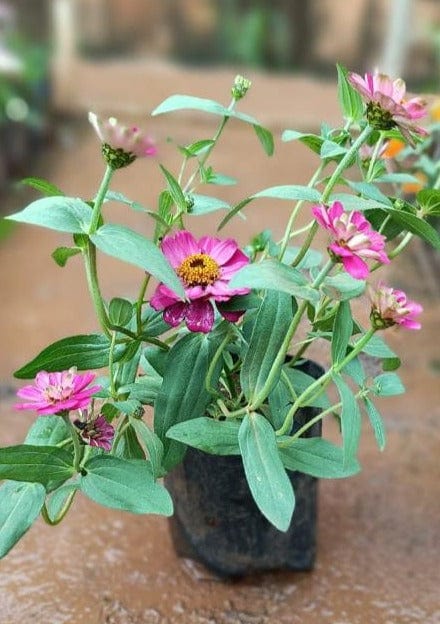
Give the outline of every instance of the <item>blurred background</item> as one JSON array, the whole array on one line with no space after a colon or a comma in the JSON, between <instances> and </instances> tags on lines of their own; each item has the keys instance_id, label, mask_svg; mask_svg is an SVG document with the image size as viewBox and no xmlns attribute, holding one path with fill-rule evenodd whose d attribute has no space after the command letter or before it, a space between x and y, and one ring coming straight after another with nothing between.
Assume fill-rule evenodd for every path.
<instances>
[{"instance_id":1,"label":"blurred background","mask_svg":"<svg viewBox=\"0 0 440 624\"><path fill-rule=\"evenodd\" d=\"M200 77L209 76L213 68L229 67L231 76L235 70L269 73L280 77L306 75L321 81L334 80L336 61L358 71L379 67L388 74L404 76L410 89L427 92L438 92L440 68L440 9L438 0L264 0L74 0L0 0L0 189L4 191L10 179L27 173L41 143L57 137L57 126L64 115L81 115L93 102L103 108L111 103L114 114L147 109L152 97L151 88L166 66L175 64L196 69ZM195 71L188 73L189 82Z\"/></svg>"}]
</instances>

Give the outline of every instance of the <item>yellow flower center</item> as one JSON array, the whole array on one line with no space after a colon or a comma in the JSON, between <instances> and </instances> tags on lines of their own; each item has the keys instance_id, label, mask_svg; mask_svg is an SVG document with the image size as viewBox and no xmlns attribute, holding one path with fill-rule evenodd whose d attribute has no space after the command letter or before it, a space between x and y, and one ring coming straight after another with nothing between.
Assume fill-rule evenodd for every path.
<instances>
[{"instance_id":1,"label":"yellow flower center","mask_svg":"<svg viewBox=\"0 0 440 624\"><path fill-rule=\"evenodd\" d=\"M190 287L199 285L205 287L211 284L213 284L220 275L220 268L216 261L208 255L203 253L195 253L197 254L192 254L185 259L177 270L177 273L187 287Z\"/></svg>"}]
</instances>

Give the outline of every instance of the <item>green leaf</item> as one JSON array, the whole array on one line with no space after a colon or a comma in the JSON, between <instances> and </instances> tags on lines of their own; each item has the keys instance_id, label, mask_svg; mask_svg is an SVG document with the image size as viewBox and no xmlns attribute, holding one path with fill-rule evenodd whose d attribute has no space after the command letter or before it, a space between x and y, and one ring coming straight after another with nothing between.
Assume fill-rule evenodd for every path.
<instances>
[{"instance_id":1,"label":"green leaf","mask_svg":"<svg viewBox=\"0 0 440 624\"><path fill-rule=\"evenodd\" d=\"M277 291L268 290L265 295L258 311L248 348L240 372L240 381L243 392L250 403L261 391L265 385L270 371L278 355L293 317L293 302L291 296ZM284 359L279 362L277 369L277 374L273 379L272 388L278 381Z\"/></svg>"},{"instance_id":2,"label":"green leaf","mask_svg":"<svg viewBox=\"0 0 440 624\"><path fill-rule=\"evenodd\" d=\"M66 480L72 476L75 471L72 465L72 456L66 451L60 448L49 446L39 446L23 444L18 446L5 447L0 449L0 479L9 479L17 481L32 482L38 482L45 486L52 482Z\"/></svg>"},{"instance_id":3,"label":"green leaf","mask_svg":"<svg viewBox=\"0 0 440 624\"><path fill-rule=\"evenodd\" d=\"M43 485L36 483L22 483L13 481L9 481L0 486L0 559L4 557L10 550L14 546L33 524L39 514L44 502L46 493Z\"/></svg>"},{"instance_id":4,"label":"green leaf","mask_svg":"<svg viewBox=\"0 0 440 624\"><path fill-rule=\"evenodd\" d=\"M20 181L21 184L31 187L48 197L63 196L64 194L57 186L46 180L42 178L36 177L28 177Z\"/></svg>"},{"instance_id":5,"label":"green leaf","mask_svg":"<svg viewBox=\"0 0 440 624\"><path fill-rule=\"evenodd\" d=\"M370 399L364 397L364 402L369 419L379 448L381 451L384 450L386 443L386 433L383 421L378 411L375 406Z\"/></svg>"},{"instance_id":6,"label":"green leaf","mask_svg":"<svg viewBox=\"0 0 440 624\"><path fill-rule=\"evenodd\" d=\"M15 378L26 379L34 378L36 374L42 370L49 372L54 372L66 370L74 366L79 370L85 370L101 368L107 366L110 352L110 342L105 336L99 334L79 335L62 339L48 346L26 365L14 373ZM117 344L113 354L114 362L120 360L124 353L125 347Z\"/></svg>"},{"instance_id":7,"label":"green leaf","mask_svg":"<svg viewBox=\"0 0 440 624\"><path fill-rule=\"evenodd\" d=\"M51 255L55 262L61 267L65 266L69 258L70 258L81 253L81 247L57 247Z\"/></svg>"},{"instance_id":8,"label":"green leaf","mask_svg":"<svg viewBox=\"0 0 440 624\"><path fill-rule=\"evenodd\" d=\"M124 385L119 388L119 393L122 394L128 393L131 399L138 401L144 405L153 405L158 394L162 383L162 378L159 376L146 375L137 377L136 382Z\"/></svg>"},{"instance_id":9,"label":"green leaf","mask_svg":"<svg viewBox=\"0 0 440 624\"><path fill-rule=\"evenodd\" d=\"M224 201L220 199L208 196L198 194L194 194L191 196L194 202L190 211L189 211L191 215L201 215L208 214L212 212L225 209L230 211L230 205Z\"/></svg>"},{"instance_id":10,"label":"green leaf","mask_svg":"<svg viewBox=\"0 0 440 624\"><path fill-rule=\"evenodd\" d=\"M70 437L70 431L63 419L59 416L55 415L49 415L45 416L39 416L34 422L29 429L24 442L29 445L44 446L55 446Z\"/></svg>"},{"instance_id":11,"label":"green leaf","mask_svg":"<svg viewBox=\"0 0 440 624\"><path fill-rule=\"evenodd\" d=\"M250 199L263 198L271 198L285 200L300 200L312 202L319 202L321 196L318 190L308 186L298 185L282 185L280 186L270 187L258 192L250 197Z\"/></svg>"},{"instance_id":12,"label":"green leaf","mask_svg":"<svg viewBox=\"0 0 440 624\"><path fill-rule=\"evenodd\" d=\"M227 108L215 101L207 99L192 96L176 94L167 98L152 111L151 115L154 116L161 114L182 110L195 110L212 114L224 116L229 116L230 112Z\"/></svg>"},{"instance_id":13,"label":"green leaf","mask_svg":"<svg viewBox=\"0 0 440 624\"><path fill-rule=\"evenodd\" d=\"M156 478L163 476L162 461L164 449L162 442L159 438L144 421L136 418L130 418L130 422L139 440L144 446L149 458L153 475Z\"/></svg>"},{"instance_id":14,"label":"green leaf","mask_svg":"<svg viewBox=\"0 0 440 624\"><path fill-rule=\"evenodd\" d=\"M61 196L57 196L39 199L33 202L22 210L5 218L15 221L40 226L59 231L73 233L87 233L89 228L92 211L89 205L79 198L73 198Z\"/></svg>"},{"instance_id":15,"label":"green leaf","mask_svg":"<svg viewBox=\"0 0 440 624\"><path fill-rule=\"evenodd\" d=\"M440 216L440 190L436 189L423 189L416 194L416 198L419 205L423 212L431 216Z\"/></svg>"},{"instance_id":16,"label":"green leaf","mask_svg":"<svg viewBox=\"0 0 440 624\"><path fill-rule=\"evenodd\" d=\"M343 464L345 468L352 460L356 458L361 432L361 417L359 408L355 397L349 386L345 383L340 375L334 375L333 380L338 390L342 404L341 415L341 424L343 444Z\"/></svg>"},{"instance_id":17,"label":"green leaf","mask_svg":"<svg viewBox=\"0 0 440 624\"><path fill-rule=\"evenodd\" d=\"M96 247L106 254L112 256L141 268L155 277L158 281L162 282L183 299L185 295L183 287L177 275L168 262L163 254L154 243L131 229L121 226L108 224L101 227L91 238Z\"/></svg>"},{"instance_id":18,"label":"green leaf","mask_svg":"<svg viewBox=\"0 0 440 624\"><path fill-rule=\"evenodd\" d=\"M174 344L167 356L167 365L164 372L163 382L155 403L154 416L154 429L164 445L164 457L163 464L166 470L170 469L182 459L186 448L179 443L166 437L167 432L170 427L178 423L202 416L211 398L204 386L204 382L212 359L222 339L221 335L211 332L211 334L191 333L186 335ZM212 382L215 386L220 372L219 370L217 375L213 377Z\"/></svg>"},{"instance_id":19,"label":"green leaf","mask_svg":"<svg viewBox=\"0 0 440 624\"><path fill-rule=\"evenodd\" d=\"M283 142L287 142L295 140L298 140L310 148L314 152L318 154L320 153L321 147L324 140L321 136L313 134L308 133L304 133L293 130L285 130L282 134L281 138Z\"/></svg>"},{"instance_id":20,"label":"green leaf","mask_svg":"<svg viewBox=\"0 0 440 624\"><path fill-rule=\"evenodd\" d=\"M307 300L315 304L318 303L320 297L318 291L312 288L305 277L299 270L284 264L274 259L267 259L260 262L248 264L237 272L230 281L229 286L232 288L247 287L257 289L268 289L286 293L299 298Z\"/></svg>"},{"instance_id":21,"label":"green leaf","mask_svg":"<svg viewBox=\"0 0 440 624\"><path fill-rule=\"evenodd\" d=\"M405 227L409 231L418 236L436 249L440 249L440 236L436 229L424 220L409 212L392 208L388 208L388 213L399 223Z\"/></svg>"},{"instance_id":22,"label":"green leaf","mask_svg":"<svg viewBox=\"0 0 440 624\"><path fill-rule=\"evenodd\" d=\"M172 500L166 489L160 483L155 483L148 462L141 460L126 460L108 455L102 455L91 459L83 466L86 473L81 479L79 484L82 492L92 500L103 506L139 514L145 514L149 513L170 516L173 512Z\"/></svg>"},{"instance_id":23,"label":"green leaf","mask_svg":"<svg viewBox=\"0 0 440 624\"><path fill-rule=\"evenodd\" d=\"M113 298L110 302L108 311L109 315L109 319L112 324L117 326L124 327L128 324L132 317L134 312L133 305L130 301L122 298Z\"/></svg>"},{"instance_id":24,"label":"green leaf","mask_svg":"<svg viewBox=\"0 0 440 624\"><path fill-rule=\"evenodd\" d=\"M343 360L346 354L347 349L353 330L353 321L349 302L345 301L341 301L338 306L338 309L335 317L331 345L332 364L337 364Z\"/></svg>"},{"instance_id":25,"label":"green leaf","mask_svg":"<svg viewBox=\"0 0 440 624\"><path fill-rule=\"evenodd\" d=\"M320 198L320 193L315 189L308 186L294 185L281 185L283 186L270 187L259 192L243 200L233 208L227 214L220 223L217 229L220 230L237 214L249 203L254 199L263 198L271 198L291 201L292 200L301 200L313 202L319 202Z\"/></svg>"},{"instance_id":26,"label":"green leaf","mask_svg":"<svg viewBox=\"0 0 440 624\"><path fill-rule=\"evenodd\" d=\"M355 279L344 271L333 276L327 276L322 284L321 289L324 293L332 299L335 300L345 301L360 296L365 291L366 285L366 281Z\"/></svg>"},{"instance_id":27,"label":"green leaf","mask_svg":"<svg viewBox=\"0 0 440 624\"><path fill-rule=\"evenodd\" d=\"M251 413L243 419L239 432L239 443L245 472L248 484L255 502L263 515L280 531L288 531L295 505L295 498L293 489L279 455L275 433L269 422L261 415L257 413Z\"/></svg>"},{"instance_id":28,"label":"green leaf","mask_svg":"<svg viewBox=\"0 0 440 624\"><path fill-rule=\"evenodd\" d=\"M253 124L253 128L264 150L268 156L272 156L274 152L274 141L272 133L267 129L257 124Z\"/></svg>"},{"instance_id":29,"label":"green leaf","mask_svg":"<svg viewBox=\"0 0 440 624\"><path fill-rule=\"evenodd\" d=\"M192 420L177 424L170 428L167 433L167 437L203 451L207 453L218 455L240 455L240 450L238 442L238 434L240 427L240 421L229 419L221 421L206 417L201 417Z\"/></svg>"},{"instance_id":30,"label":"green leaf","mask_svg":"<svg viewBox=\"0 0 440 624\"><path fill-rule=\"evenodd\" d=\"M168 185L168 189L173 200L176 206L184 213L187 211L187 202L185 196L181 187L179 183L173 175L163 165L159 165L166 179Z\"/></svg>"},{"instance_id":31,"label":"green leaf","mask_svg":"<svg viewBox=\"0 0 440 624\"><path fill-rule=\"evenodd\" d=\"M356 474L361 470L358 461L353 457L349 458L345 465L343 459L343 452L341 448L326 440L315 437L313 438L300 438L291 443L288 442L289 438L280 438L278 443L280 456L285 467L289 470L298 471L319 478L344 478Z\"/></svg>"},{"instance_id":32,"label":"green leaf","mask_svg":"<svg viewBox=\"0 0 440 624\"><path fill-rule=\"evenodd\" d=\"M349 186L355 190L359 194L368 199L372 200L381 205L388 207L392 207L392 201L384 194L379 190L375 184L364 182L352 182L348 182Z\"/></svg>"},{"instance_id":33,"label":"green leaf","mask_svg":"<svg viewBox=\"0 0 440 624\"><path fill-rule=\"evenodd\" d=\"M374 385L371 390L378 396L386 397L387 396L393 396L405 393L405 388L400 379L398 375L390 372L391 373L384 373L375 377L374 381Z\"/></svg>"},{"instance_id":34,"label":"green leaf","mask_svg":"<svg viewBox=\"0 0 440 624\"><path fill-rule=\"evenodd\" d=\"M145 460L145 453L137 437L135 430L131 426L127 426L124 430L121 436L118 437L116 445L112 450L112 455L116 456L120 458L129 460L133 459L141 460Z\"/></svg>"},{"instance_id":35,"label":"green leaf","mask_svg":"<svg viewBox=\"0 0 440 624\"><path fill-rule=\"evenodd\" d=\"M363 118L364 105L360 95L351 85L348 80L348 73L346 68L339 64L337 64L338 80L338 97L344 117L352 122L358 121Z\"/></svg>"},{"instance_id":36,"label":"green leaf","mask_svg":"<svg viewBox=\"0 0 440 624\"><path fill-rule=\"evenodd\" d=\"M395 370L400 367L400 360L396 354L390 348L376 333L371 338L367 344L363 347L362 351L371 356L384 360L383 365L383 369L389 371Z\"/></svg>"},{"instance_id":37,"label":"green leaf","mask_svg":"<svg viewBox=\"0 0 440 624\"><path fill-rule=\"evenodd\" d=\"M213 139L206 139L204 140L200 140L190 144L182 148L183 152L188 157L194 157L204 153L209 148L216 144Z\"/></svg>"},{"instance_id":38,"label":"green leaf","mask_svg":"<svg viewBox=\"0 0 440 624\"><path fill-rule=\"evenodd\" d=\"M347 148L343 147L338 143L327 139L322 143L320 151L320 155L322 159L332 159L336 158L340 156L344 156L348 152Z\"/></svg>"}]
</instances>

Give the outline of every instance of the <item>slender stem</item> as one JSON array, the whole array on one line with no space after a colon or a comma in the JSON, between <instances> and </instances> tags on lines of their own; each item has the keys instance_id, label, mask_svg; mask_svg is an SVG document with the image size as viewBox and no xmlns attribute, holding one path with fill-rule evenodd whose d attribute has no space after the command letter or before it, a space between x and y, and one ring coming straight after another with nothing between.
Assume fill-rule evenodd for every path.
<instances>
[{"instance_id":1,"label":"slender stem","mask_svg":"<svg viewBox=\"0 0 440 624\"><path fill-rule=\"evenodd\" d=\"M374 168L374 166L378 158L379 153L383 143L383 131L381 131L379 138L374 147L372 155L370 159L368 170L366 176L366 181L369 182L371 181Z\"/></svg>"},{"instance_id":2,"label":"slender stem","mask_svg":"<svg viewBox=\"0 0 440 624\"><path fill-rule=\"evenodd\" d=\"M279 446L283 447L290 446L295 440L299 438L309 429L316 423L323 419L327 415L337 410L342 406L342 402L339 402L324 410L308 421L297 431L293 434L286 440L279 443Z\"/></svg>"},{"instance_id":3,"label":"slender stem","mask_svg":"<svg viewBox=\"0 0 440 624\"><path fill-rule=\"evenodd\" d=\"M110 388L110 392L113 398L116 398L117 394L115 385L114 362L114 350L116 342L116 332L113 331L111 335L111 341L109 355L109 363L108 368L109 366Z\"/></svg>"},{"instance_id":4,"label":"slender stem","mask_svg":"<svg viewBox=\"0 0 440 624\"><path fill-rule=\"evenodd\" d=\"M228 331L221 343L217 349L210 363L207 373L205 381L205 387L207 391L211 394L218 395L219 393L213 388L211 384L214 371L221 356L226 346L231 338L231 332Z\"/></svg>"},{"instance_id":5,"label":"slender stem","mask_svg":"<svg viewBox=\"0 0 440 624\"><path fill-rule=\"evenodd\" d=\"M412 232L407 232L406 234L401 241L387 256L391 259L395 257L401 253L409 243L412 239L414 235L413 234Z\"/></svg>"},{"instance_id":6,"label":"slender stem","mask_svg":"<svg viewBox=\"0 0 440 624\"><path fill-rule=\"evenodd\" d=\"M66 515L70 508L74 498L77 490L75 489L70 492L66 500L58 515L53 519L50 516L47 507L46 503L44 503L41 512L43 518L46 523L51 526L55 526L59 524L63 519Z\"/></svg>"},{"instance_id":7,"label":"slender stem","mask_svg":"<svg viewBox=\"0 0 440 624\"><path fill-rule=\"evenodd\" d=\"M80 443L77 431L70 419L68 412L62 413L62 417L68 428L73 442L74 458L74 469L79 472L80 464L83 454L83 447Z\"/></svg>"},{"instance_id":8,"label":"slender stem","mask_svg":"<svg viewBox=\"0 0 440 624\"><path fill-rule=\"evenodd\" d=\"M149 282L151 275L147 273L142 283L137 300L136 305L136 318L137 332L141 334L142 326L142 307L145 295Z\"/></svg>"},{"instance_id":9,"label":"slender stem","mask_svg":"<svg viewBox=\"0 0 440 624\"><path fill-rule=\"evenodd\" d=\"M305 200L299 200L292 211L288 221L284 235L281 243L281 247L279 255L280 262L283 257L290 239L291 235L292 228L301 207ZM307 185L308 187L313 188L320 176L326 164L323 160L320 165L315 172L309 181Z\"/></svg>"},{"instance_id":10,"label":"slender stem","mask_svg":"<svg viewBox=\"0 0 440 624\"><path fill-rule=\"evenodd\" d=\"M95 198L94 203L89 231L90 235L94 234L98 228L99 221L101 214L101 209L113 175L114 169L109 166L107 166L100 186L97 194Z\"/></svg>"},{"instance_id":11,"label":"slender stem","mask_svg":"<svg viewBox=\"0 0 440 624\"><path fill-rule=\"evenodd\" d=\"M284 422L281 428L277 431L277 435L284 435L289 432L292 426L294 415L299 408L312 401L320 395L330 382L332 375L338 373L361 352L364 347L369 341L376 331L374 328L370 328L360 339L357 343L354 344L349 354L341 361L332 365L327 372L320 377L313 383L305 389L295 402L287 414Z\"/></svg>"},{"instance_id":12,"label":"slender stem","mask_svg":"<svg viewBox=\"0 0 440 624\"><path fill-rule=\"evenodd\" d=\"M96 249L93 243L89 240L84 254L87 280L89 289L95 309L100 325L107 337L110 337L109 325L109 321L100 290L98 279L96 260Z\"/></svg>"},{"instance_id":13,"label":"slender stem","mask_svg":"<svg viewBox=\"0 0 440 624\"><path fill-rule=\"evenodd\" d=\"M321 197L321 203L324 204L328 201L329 197L341 174L347 167L352 159L354 154L358 151L359 147L366 142L373 130L368 124L359 135L345 155L341 160L326 185Z\"/></svg>"},{"instance_id":14,"label":"slender stem","mask_svg":"<svg viewBox=\"0 0 440 624\"><path fill-rule=\"evenodd\" d=\"M263 386L253 400L249 407L249 411L255 411L264 402L271 390L280 367L284 361L292 338L308 305L308 301L304 300L298 308L287 331L286 335L274 361ZM333 266L333 261L329 260L323 268L312 284L312 288L317 289Z\"/></svg>"},{"instance_id":15,"label":"slender stem","mask_svg":"<svg viewBox=\"0 0 440 624\"><path fill-rule=\"evenodd\" d=\"M293 268L294 267L298 266L306 254L309 249L315 235L318 229L318 225L316 221L314 221L302 246L300 250L292 263Z\"/></svg>"}]
</instances>

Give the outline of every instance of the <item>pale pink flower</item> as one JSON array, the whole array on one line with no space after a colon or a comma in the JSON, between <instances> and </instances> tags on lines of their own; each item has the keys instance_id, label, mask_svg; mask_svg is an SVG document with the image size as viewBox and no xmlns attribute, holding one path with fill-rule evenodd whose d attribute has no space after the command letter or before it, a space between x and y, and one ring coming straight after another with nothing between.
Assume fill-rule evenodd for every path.
<instances>
[{"instance_id":1,"label":"pale pink flower","mask_svg":"<svg viewBox=\"0 0 440 624\"><path fill-rule=\"evenodd\" d=\"M114 168L119 168L128 164L138 157L154 156L157 151L154 142L150 136L135 126L128 127L121 124L114 117L103 119L90 111L88 117L106 151L104 154L107 157L112 155L115 160L118 155L120 159L125 156L127 161L125 164L119 164Z\"/></svg>"},{"instance_id":2,"label":"pale pink flower","mask_svg":"<svg viewBox=\"0 0 440 624\"><path fill-rule=\"evenodd\" d=\"M370 296L372 303L371 318L373 325L376 329L382 329L397 324L409 329L421 329L421 323L415 319L423 310L422 306L418 303L414 301L408 300L406 295L403 291L391 288L380 282L375 290L370 289Z\"/></svg>"},{"instance_id":3,"label":"pale pink flower","mask_svg":"<svg viewBox=\"0 0 440 624\"><path fill-rule=\"evenodd\" d=\"M42 371L35 376L35 385L27 385L17 391L17 396L26 401L15 405L16 409L35 409L39 415L48 415L73 410L85 408L90 404L93 394L100 390L100 386L87 387L95 379L95 374L89 372L84 374L76 374L76 368L72 368L66 371L50 373Z\"/></svg>"},{"instance_id":4,"label":"pale pink flower","mask_svg":"<svg viewBox=\"0 0 440 624\"><path fill-rule=\"evenodd\" d=\"M110 451L112 446L115 431L113 427L105 418L102 414L93 419L84 421L77 420L73 423L80 431L80 435L83 441L89 446L102 448L106 451Z\"/></svg>"},{"instance_id":5,"label":"pale pink flower","mask_svg":"<svg viewBox=\"0 0 440 624\"><path fill-rule=\"evenodd\" d=\"M426 130L412 122L426 115L426 104L420 97L405 100L406 88L405 82L400 78L393 81L388 75L377 73L366 73L364 78L358 74L351 72L348 76L349 82L360 94L367 103L367 119L372 126L382 130L387 130L397 127L410 144L414 144L411 133L427 136Z\"/></svg>"},{"instance_id":6,"label":"pale pink flower","mask_svg":"<svg viewBox=\"0 0 440 624\"><path fill-rule=\"evenodd\" d=\"M223 240L207 236L196 240L190 232L182 230L163 239L161 246L163 252L181 280L187 297L183 300L167 286L162 283L157 287L150 301L151 306L156 310L164 310L163 317L168 324L174 327L179 325L184 319L189 331L206 333L211 330L214 322L213 300L224 318L232 322L237 321L244 311L223 311L221 304L238 295L243 295L249 292L248 288L231 289L228 284L233 275L249 262L249 258L241 251L232 239Z\"/></svg>"},{"instance_id":7,"label":"pale pink flower","mask_svg":"<svg viewBox=\"0 0 440 624\"><path fill-rule=\"evenodd\" d=\"M366 260L374 260L386 264L390 261L384 249L385 245L385 237L374 230L363 214L357 211L345 212L343 206L338 200L328 209L323 205L317 205L313 207L312 211L319 224L329 232L334 240L328 247L329 251L338 261L342 262L345 269L352 277L362 280L366 279L370 273Z\"/></svg>"}]
</instances>

